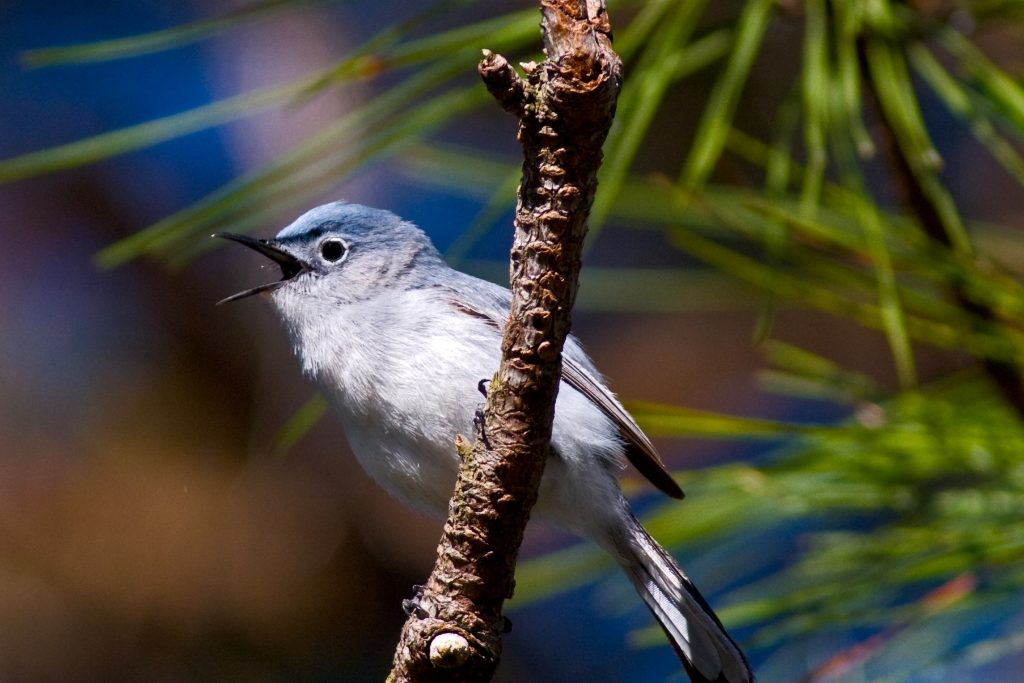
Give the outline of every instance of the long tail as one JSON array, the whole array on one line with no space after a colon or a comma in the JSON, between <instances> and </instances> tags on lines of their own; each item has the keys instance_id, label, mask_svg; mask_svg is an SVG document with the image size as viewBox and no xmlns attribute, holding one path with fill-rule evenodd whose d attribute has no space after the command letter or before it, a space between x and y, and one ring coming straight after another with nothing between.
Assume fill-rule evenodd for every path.
<instances>
[{"instance_id":1,"label":"long tail","mask_svg":"<svg viewBox=\"0 0 1024 683\"><path fill-rule=\"evenodd\" d=\"M631 516L631 524L624 532L623 537L616 541L617 559L639 593L667 635L693 683L753 683L754 676L741 650L728 634L711 608L668 553L654 540L637 520Z\"/></svg>"}]
</instances>

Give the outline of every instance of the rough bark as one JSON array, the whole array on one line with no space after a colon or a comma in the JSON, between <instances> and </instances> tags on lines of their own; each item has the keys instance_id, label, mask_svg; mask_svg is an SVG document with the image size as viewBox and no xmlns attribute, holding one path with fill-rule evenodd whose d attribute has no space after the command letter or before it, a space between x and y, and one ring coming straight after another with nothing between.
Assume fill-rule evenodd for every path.
<instances>
[{"instance_id":1,"label":"rough bark","mask_svg":"<svg viewBox=\"0 0 1024 683\"><path fill-rule=\"evenodd\" d=\"M603 0L540 0L546 60L540 64L522 65L528 77L522 79L503 57L485 51L478 71L500 106L520 119L519 140L525 153L511 256L512 309L503 339L501 364L491 383L473 446L461 438L457 447L463 459L434 569L418 598L409 604L410 616L403 628L389 680L395 683L490 681L501 655L501 637L507 623L500 612L504 601L513 595L515 562L547 458L561 367L561 351L570 326L570 312L575 299L587 217L595 193L603 143L612 121L621 79L621 65L611 46L610 28Z\"/></svg>"}]
</instances>

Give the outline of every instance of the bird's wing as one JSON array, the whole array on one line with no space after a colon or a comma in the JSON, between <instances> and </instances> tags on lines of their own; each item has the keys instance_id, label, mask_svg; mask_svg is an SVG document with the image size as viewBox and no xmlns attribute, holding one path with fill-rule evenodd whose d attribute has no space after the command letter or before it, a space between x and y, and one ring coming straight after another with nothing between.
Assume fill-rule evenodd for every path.
<instances>
[{"instance_id":1,"label":"bird's wing","mask_svg":"<svg viewBox=\"0 0 1024 683\"><path fill-rule=\"evenodd\" d=\"M622 405L597 377L597 373L579 344L574 338L569 337L563 355L562 380L585 396L613 422L627 443L626 456L636 469L661 491L673 498L681 499L685 494L665 467L654 446ZM483 319L501 333L504 328L511 305L511 292L505 288L459 273L462 277L473 280L470 287L451 288L451 304L463 313Z\"/></svg>"},{"instance_id":2,"label":"bird's wing","mask_svg":"<svg viewBox=\"0 0 1024 683\"><path fill-rule=\"evenodd\" d=\"M617 427L627 442L626 456L638 471L660 490L670 497L680 499L684 497L683 491L665 467L654 446L629 414L609 390L583 367L567 354L563 354L562 379L593 402Z\"/></svg>"}]
</instances>

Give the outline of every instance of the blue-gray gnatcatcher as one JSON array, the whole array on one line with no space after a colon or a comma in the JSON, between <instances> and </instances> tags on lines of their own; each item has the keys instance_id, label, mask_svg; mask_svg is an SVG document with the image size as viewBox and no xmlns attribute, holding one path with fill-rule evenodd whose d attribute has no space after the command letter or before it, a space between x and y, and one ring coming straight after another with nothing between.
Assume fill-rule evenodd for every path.
<instances>
[{"instance_id":1,"label":"blue-gray gnatcatcher","mask_svg":"<svg viewBox=\"0 0 1024 683\"><path fill-rule=\"evenodd\" d=\"M307 212L270 241L220 233L267 256L281 267L282 279L229 297L221 303L268 292L307 374L315 380L340 419L355 456L371 477L410 507L444 517L460 463L454 444L457 434L474 434L474 416L481 403L478 384L493 375L499 365L501 336L511 303L511 291L449 268L421 229L386 211L337 202ZM674 645L691 679L696 682L750 683L754 678L745 658L714 613L667 552L656 543L631 513L613 473L628 459L660 489L675 498L683 495L647 438L610 391L577 340L570 336L566 341L552 437L552 455L546 466L534 514L597 543L619 563Z\"/></svg>"}]
</instances>

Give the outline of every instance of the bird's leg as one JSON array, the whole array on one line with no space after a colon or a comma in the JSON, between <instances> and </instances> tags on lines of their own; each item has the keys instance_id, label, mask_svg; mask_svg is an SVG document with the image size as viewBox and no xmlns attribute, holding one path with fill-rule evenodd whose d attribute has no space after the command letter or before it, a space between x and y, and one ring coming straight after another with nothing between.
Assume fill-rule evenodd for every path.
<instances>
[{"instance_id":1,"label":"bird's leg","mask_svg":"<svg viewBox=\"0 0 1024 683\"><path fill-rule=\"evenodd\" d=\"M483 442L487 449L491 449L484 430L485 418L484 413L482 409L477 409L475 413L474 424L478 433L479 437ZM478 390L486 400L488 396L488 385L491 380L486 378L479 381L477 386Z\"/></svg>"},{"instance_id":2,"label":"bird's leg","mask_svg":"<svg viewBox=\"0 0 1024 683\"><path fill-rule=\"evenodd\" d=\"M420 601L424 592L425 586L421 585L413 585L413 598L402 600L402 609L407 616L415 616L420 619L428 618L429 614L420 606Z\"/></svg>"},{"instance_id":3,"label":"bird's leg","mask_svg":"<svg viewBox=\"0 0 1024 683\"><path fill-rule=\"evenodd\" d=\"M483 409L478 408L475 412L474 423L478 436L488 450L492 449L487 438L485 430L485 415Z\"/></svg>"}]
</instances>

